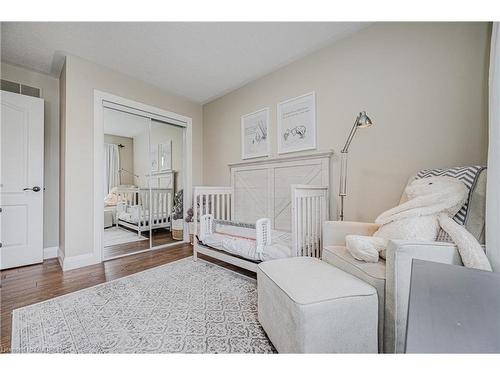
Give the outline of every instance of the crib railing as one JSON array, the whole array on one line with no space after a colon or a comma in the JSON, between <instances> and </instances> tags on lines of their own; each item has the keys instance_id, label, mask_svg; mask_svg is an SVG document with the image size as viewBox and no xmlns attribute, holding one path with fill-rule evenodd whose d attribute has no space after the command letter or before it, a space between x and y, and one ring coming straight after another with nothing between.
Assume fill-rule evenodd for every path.
<instances>
[{"instance_id":1,"label":"crib railing","mask_svg":"<svg viewBox=\"0 0 500 375\"><path fill-rule=\"evenodd\" d=\"M292 185L292 251L298 256L308 256L320 258L322 249L322 223L328 219L328 187L324 186L298 185Z\"/></svg>"},{"instance_id":2,"label":"crib railing","mask_svg":"<svg viewBox=\"0 0 500 375\"><path fill-rule=\"evenodd\" d=\"M146 227L150 221L152 228L165 227L169 225L169 218L173 210L173 189L157 188L152 188L150 193L150 188L125 188L117 190L118 200L128 206L135 206L138 210L138 226L141 228Z\"/></svg>"},{"instance_id":3,"label":"crib railing","mask_svg":"<svg viewBox=\"0 0 500 375\"><path fill-rule=\"evenodd\" d=\"M158 226L163 227L169 222L169 218L173 211L173 195L174 197L173 189L168 189L152 188L151 191L152 196L150 201L152 206L152 221L154 226Z\"/></svg>"},{"instance_id":4,"label":"crib railing","mask_svg":"<svg viewBox=\"0 0 500 375\"><path fill-rule=\"evenodd\" d=\"M299 185L291 185L292 233L292 252L297 256L302 256L321 257L322 243L322 223L328 219L328 186ZM194 188L193 199L193 219L195 227L195 233L198 233L199 218L203 215L211 214L214 219L223 220L238 220L234 216L234 203L232 200L234 196L232 187L211 187L201 186Z\"/></svg>"},{"instance_id":5,"label":"crib railing","mask_svg":"<svg viewBox=\"0 0 500 375\"><path fill-rule=\"evenodd\" d=\"M193 220L195 228L195 233L198 233L198 223L201 215L211 214L216 220L232 220L234 217L234 209L232 200L234 192L231 187L196 186L198 187L194 187L193 196Z\"/></svg>"},{"instance_id":6,"label":"crib railing","mask_svg":"<svg viewBox=\"0 0 500 375\"><path fill-rule=\"evenodd\" d=\"M118 202L122 202L126 204L127 205L137 205L137 196L138 188L118 188L116 191L117 198Z\"/></svg>"}]
</instances>

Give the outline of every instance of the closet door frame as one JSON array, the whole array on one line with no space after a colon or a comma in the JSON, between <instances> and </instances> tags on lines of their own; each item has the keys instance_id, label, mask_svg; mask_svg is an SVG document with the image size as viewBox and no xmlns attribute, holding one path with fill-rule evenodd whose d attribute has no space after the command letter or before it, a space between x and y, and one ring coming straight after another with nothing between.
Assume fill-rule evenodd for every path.
<instances>
[{"instance_id":1,"label":"closet door frame","mask_svg":"<svg viewBox=\"0 0 500 375\"><path fill-rule=\"evenodd\" d=\"M149 117L149 134L151 130L151 119L156 119L166 123L182 127L184 128L183 137L183 170L186 173L182 173L184 194L184 202L192 202L192 118L135 101L98 90L94 90L94 161L93 165L94 189L93 203L94 231L94 236L93 263L101 263L103 260L103 236L104 218L102 213L103 205L102 197L104 196L103 187L103 156L104 130L103 117L104 101L107 107L114 105L117 107L126 108L128 113L135 114L141 113L145 117ZM188 225L185 222L183 241L152 247L151 226L150 229L150 248L143 251L154 250L174 246L180 243L189 243ZM187 216L187 212L189 204L184 204L184 217ZM150 182L148 177L148 187Z\"/></svg>"}]
</instances>

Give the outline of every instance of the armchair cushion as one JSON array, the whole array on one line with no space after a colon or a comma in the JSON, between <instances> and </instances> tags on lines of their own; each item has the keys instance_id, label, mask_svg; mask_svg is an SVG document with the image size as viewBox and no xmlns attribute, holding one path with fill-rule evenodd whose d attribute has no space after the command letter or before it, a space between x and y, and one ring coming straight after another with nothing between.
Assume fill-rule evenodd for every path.
<instances>
[{"instance_id":1,"label":"armchair cushion","mask_svg":"<svg viewBox=\"0 0 500 375\"><path fill-rule=\"evenodd\" d=\"M323 223L323 246L345 246L345 239L346 235L361 235L370 236L374 234L380 226L373 223L367 223L343 221L327 221Z\"/></svg>"},{"instance_id":2,"label":"armchair cushion","mask_svg":"<svg viewBox=\"0 0 500 375\"><path fill-rule=\"evenodd\" d=\"M364 281L372 286L376 289L378 298L378 314L379 318L378 327L378 332L379 352L384 352L383 338L384 326L385 287L386 269L385 261L382 260L375 263L370 263L354 259L345 246L324 246L322 254L322 260L337 268L342 270Z\"/></svg>"},{"instance_id":3,"label":"armchair cushion","mask_svg":"<svg viewBox=\"0 0 500 375\"><path fill-rule=\"evenodd\" d=\"M339 268L363 280L378 289L377 286L381 286L383 292L386 276L385 261L374 262L376 263L361 261L353 258L345 246L325 246L323 250L322 260Z\"/></svg>"}]
</instances>

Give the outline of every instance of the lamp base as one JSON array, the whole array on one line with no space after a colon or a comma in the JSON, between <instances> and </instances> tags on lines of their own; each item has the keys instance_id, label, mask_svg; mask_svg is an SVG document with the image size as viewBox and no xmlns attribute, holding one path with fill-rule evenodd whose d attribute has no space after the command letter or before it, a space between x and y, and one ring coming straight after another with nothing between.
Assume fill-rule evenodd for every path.
<instances>
[{"instance_id":1,"label":"lamp base","mask_svg":"<svg viewBox=\"0 0 500 375\"><path fill-rule=\"evenodd\" d=\"M345 195L340 195L340 213L339 217L340 221L344 221L344 199Z\"/></svg>"}]
</instances>

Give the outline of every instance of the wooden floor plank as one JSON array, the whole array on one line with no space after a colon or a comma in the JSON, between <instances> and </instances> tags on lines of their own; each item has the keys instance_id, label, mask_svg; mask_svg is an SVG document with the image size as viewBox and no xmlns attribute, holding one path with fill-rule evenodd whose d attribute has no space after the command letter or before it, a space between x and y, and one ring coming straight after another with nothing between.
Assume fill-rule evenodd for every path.
<instances>
[{"instance_id":1,"label":"wooden floor plank","mask_svg":"<svg viewBox=\"0 0 500 375\"><path fill-rule=\"evenodd\" d=\"M104 247L103 252L103 258L107 260L115 257L133 253L138 251L145 250L150 248L149 237L149 232L143 232L142 236L148 239L143 240L108 246ZM174 240L170 231L163 229L156 229L153 231L152 246L154 247L177 242L181 241Z\"/></svg>"},{"instance_id":2,"label":"wooden floor plank","mask_svg":"<svg viewBox=\"0 0 500 375\"><path fill-rule=\"evenodd\" d=\"M187 244L181 244L167 249L156 250L107 261L103 263L65 272L61 269L57 259L50 259L41 264L0 271L0 353L10 352L12 310L59 296L142 271L187 257L192 256L192 246ZM255 274L220 261L203 256L199 257L248 276L255 278Z\"/></svg>"}]
</instances>

